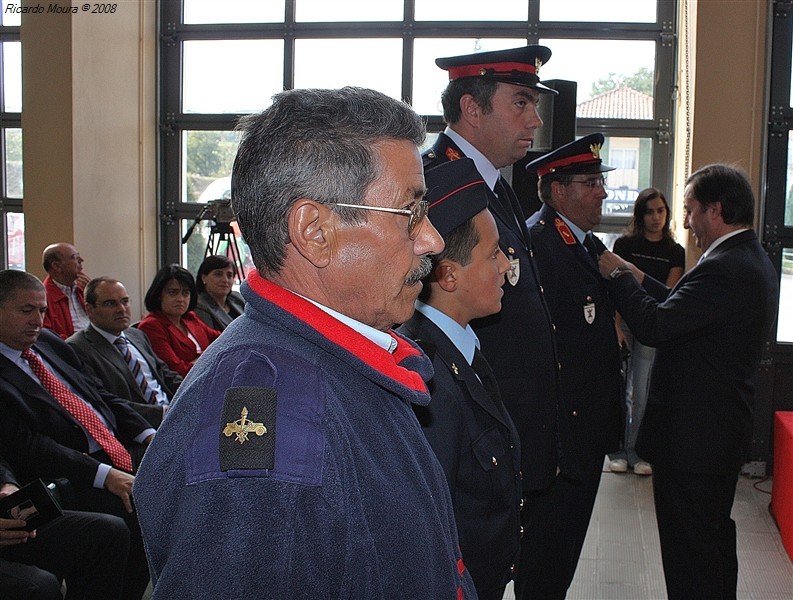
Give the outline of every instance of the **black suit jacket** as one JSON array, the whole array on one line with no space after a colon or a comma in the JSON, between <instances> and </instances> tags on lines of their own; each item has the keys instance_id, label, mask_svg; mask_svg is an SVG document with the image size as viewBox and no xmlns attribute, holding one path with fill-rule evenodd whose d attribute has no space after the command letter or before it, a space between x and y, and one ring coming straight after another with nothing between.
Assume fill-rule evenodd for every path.
<instances>
[{"instance_id":1,"label":"black suit jacket","mask_svg":"<svg viewBox=\"0 0 793 600\"><path fill-rule=\"evenodd\" d=\"M79 486L92 487L99 461L88 455L89 445L87 436L76 420L43 388L4 356L0 354L0 453L10 458L11 452L21 454L13 463L20 465L17 474L23 481L39 477L66 477ZM83 365L71 347L49 330L42 330L33 348L88 402L101 414L114 431L117 438L126 446L133 446L133 439L151 426L129 406L127 402L105 391L91 374L83 370Z\"/></svg>"},{"instance_id":2,"label":"black suit jacket","mask_svg":"<svg viewBox=\"0 0 793 600\"><path fill-rule=\"evenodd\" d=\"M543 292L535 260L531 237L525 226L520 206L516 206L518 222L504 210L498 198L488 190L490 210L494 216L500 236L499 246L509 260L518 261L518 280L513 284L508 281L503 287L502 310L498 314L471 322L481 343L482 351L495 371L502 398L520 435L522 455L523 490L530 491L546 489L554 480L557 468L564 459L564 447L560 458L557 425L559 406L558 360L553 325ZM424 154L424 170L465 155L447 135L440 134L434 146Z\"/></svg>"},{"instance_id":3,"label":"black suit jacket","mask_svg":"<svg viewBox=\"0 0 793 600\"><path fill-rule=\"evenodd\" d=\"M744 460L751 440L755 374L763 347L776 315L779 288L776 272L752 230L735 235L717 246L708 257L683 276L672 290L646 276L643 289L631 275L621 276L611 284L620 312L640 342L657 348L651 379L648 402L638 441L639 454L652 463L695 473L737 472Z\"/></svg>"},{"instance_id":4,"label":"black suit jacket","mask_svg":"<svg viewBox=\"0 0 793 600\"><path fill-rule=\"evenodd\" d=\"M563 444L581 461L619 449L621 422L621 358L614 324L615 314L614 305L595 261L550 206L545 205L527 221L536 249L536 256L551 313L556 324L557 342L561 365L561 387L567 408L562 419Z\"/></svg>"},{"instance_id":5,"label":"black suit jacket","mask_svg":"<svg viewBox=\"0 0 793 600\"><path fill-rule=\"evenodd\" d=\"M417 310L411 319L397 330L414 340L432 356L435 374L429 385L432 398L429 406L414 406L425 435L442 465L450 488L463 558L478 589L489 590L505 584L511 577L511 567L516 563L519 546L519 507L522 494L520 479L520 442L514 425L502 403L493 400L461 353L441 329Z\"/></svg>"},{"instance_id":6,"label":"black suit jacket","mask_svg":"<svg viewBox=\"0 0 793 600\"><path fill-rule=\"evenodd\" d=\"M130 401L130 406L145 418L155 428L159 426L163 417L163 406L148 404L134 379L127 363L117 348L91 326L71 336L67 341L82 360L101 381L106 390L116 396ZM182 380L182 376L173 371L155 354L145 333L134 328L128 328L124 333L130 343L143 355L152 374L167 395L169 400L173 398Z\"/></svg>"}]
</instances>

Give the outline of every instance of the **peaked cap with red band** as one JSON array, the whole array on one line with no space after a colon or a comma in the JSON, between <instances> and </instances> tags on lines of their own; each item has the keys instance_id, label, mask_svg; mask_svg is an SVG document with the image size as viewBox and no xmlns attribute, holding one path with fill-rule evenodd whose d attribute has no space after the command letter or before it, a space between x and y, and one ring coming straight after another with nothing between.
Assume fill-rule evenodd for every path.
<instances>
[{"instance_id":1,"label":"peaked cap with red band","mask_svg":"<svg viewBox=\"0 0 793 600\"><path fill-rule=\"evenodd\" d=\"M518 48L495 51L483 52L460 56L441 58L436 59L436 65L449 72L450 81L465 77L483 77L501 82L535 89L542 93L557 94L558 92L540 83L539 74L540 68L543 64L547 63L551 56L551 50L545 46L535 45L528 45Z\"/></svg>"},{"instance_id":2,"label":"peaked cap with red band","mask_svg":"<svg viewBox=\"0 0 793 600\"><path fill-rule=\"evenodd\" d=\"M488 204L487 186L471 158L460 158L460 159L443 163L425 172L425 183L428 191L425 197L429 204L428 217L433 226L437 229L441 236L444 237L486 208Z\"/></svg>"},{"instance_id":3,"label":"peaked cap with red band","mask_svg":"<svg viewBox=\"0 0 793 600\"><path fill-rule=\"evenodd\" d=\"M532 161L526 165L526 171L536 171L539 177L551 174L585 174L600 173L615 170L616 168L603 164L599 154L605 140L601 133L593 133L558 148Z\"/></svg>"}]
</instances>

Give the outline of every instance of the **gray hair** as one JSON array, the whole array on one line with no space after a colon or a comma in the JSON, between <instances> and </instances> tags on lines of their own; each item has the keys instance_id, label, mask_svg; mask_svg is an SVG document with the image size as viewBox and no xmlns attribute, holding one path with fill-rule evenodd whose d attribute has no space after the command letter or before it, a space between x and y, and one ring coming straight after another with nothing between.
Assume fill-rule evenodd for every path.
<instances>
[{"instance_id":1,"label":"gray hair","mask_svg":"<svg viewBox=\"0 0 793 600\"><path fill-rule=\"evenodd\" d=\"M288 241L287 218L292 205L298 198L308 198L323 203L341 202L360 203L371 185L381 173L378 154L372 150L375 144L385 140L406 140L420 146L426 136L425 125L419 116L406 104L369 89L347 87L337 90L307 89L285 91L274 96L272 105L263 112L243 118L239 126L242 136L232 171L232 205L242 234L250 249L254 264L261 273L277 273L282 268ZM359 222L365 219L364 210L339 208L338 212L346 221Z\"/></svg>"}]
</instances>

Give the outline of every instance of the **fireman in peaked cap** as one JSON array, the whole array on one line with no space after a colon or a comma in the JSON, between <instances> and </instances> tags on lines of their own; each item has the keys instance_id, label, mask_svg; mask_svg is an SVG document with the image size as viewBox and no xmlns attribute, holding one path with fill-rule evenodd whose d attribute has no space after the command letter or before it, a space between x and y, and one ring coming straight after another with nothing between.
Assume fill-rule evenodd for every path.
<instances>
[{"instance_id":1,"label":"fireman in peaked cap","mask_svg":"<svg viewBox=\"0 0 793 600\"><path fill-rule=\"evenodd\" d=\"M542 499L544 520L534 529L535 536L524 540L525 552L531 558L524 566L532 592L524 597L563 598L573 578L590 519L600 480L605 455L618 449L621 429L621 360L614 322L614 305L598 268L597 257L604 247L591 231L600 223L603 201L607 196L604 173L614 169L601 161L604 135L598 133L585 136L535 160L526 166L539 174L539 194L544 206L527 221L534 245L535 255L547 302L555 325L563 403L559 417L561 445L571 463L563 466L550 494Z\"/></svg>"},{"instance_id":2,"label":"fireman in peaked cap","mask_svg":"<svg viewBox=\"0 0 793 600\"><path fill-rule=\"evenodd\" d=\"M550 60L551 50L545 46L530 45L517 48L436 59L436 65L448 72L450 82L441 97L447 127L424 157L425 172L442 163L467 157L473 160L487 187L488 206L495 219L499 235L499 246L509 261L500 314L473 320L471 324L493 369L503 401L517 429L521 444L522 497L521 523L524 531L522 543L535 535L533 528L544 519L539 501L551 491L565 456L557 425L560 406L558 363L554 330L533 256L530 234L525 225L525 218L514 191L498 170L513 164L525 156L542 121L537 110L538 103L552 101L556 92L540 82L541 68ZM520 598L528 570L518 567L515 583L516 598ZM530 559L521 552L520 564Z\"/></svg>"}]
</instances>

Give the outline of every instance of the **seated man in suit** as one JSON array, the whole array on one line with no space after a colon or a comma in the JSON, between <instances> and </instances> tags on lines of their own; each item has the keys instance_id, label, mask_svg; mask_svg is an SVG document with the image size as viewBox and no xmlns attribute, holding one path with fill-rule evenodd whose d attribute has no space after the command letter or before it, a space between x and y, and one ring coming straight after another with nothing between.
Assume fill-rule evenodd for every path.
<instances>
[{"instance_id":1,"label":"seated man in suit","mask_svg":"<svg viewBox=\"0 0 793 600\"><path fill-rule=\"evenodd\" d=\"M41 328L48 303L44 286L35 276L22 271L0 270L0 438L7 458L20 465L17 475L26 480L41 477L67 477L74 487L79 509L113 514L124 517L131 532L130 553L124 577L124 598L141 598L148 582L148 571L137 521L132 505L133 472L156 431L123 400L105 391L84 367L72 348L51 331Z\"/></svg>"},{"instance_id":2,"label":"seated man in suit","mask_svg":"<svg viewBox=\"0 0 793 600\"><path fill-rule=\"evenodd\" d=\"M478 339L469 324L471 320L499 312L505 279L510 263L499 247L499 233L489 209L486 185L471 159L463 158L428 170L425 174L430 220L443 237L446 245L443 252L432 257L433 271L423 280L424 286L413 317L397 330L418 342L433 359L435 374L429 385L431 400L428 406L414 406L424 432L444 470L450 489L463 559L472 576L480 600L501 600L506 584L513 578L519 550L521 485L520 476L520 446L518 434L500 396L494 373L478 349Z\"/></svg>"},{"instance_id":3,"label":"seated man in suit","mask_svg":"<svg viewBox=\"0 0 793 600\"><path fill-rule=\"evenodd\" d=\"M101 513L66 511L62 516L32 532L24 531L24 521L0 517L0 597L21 600L62 600L60 579L66 580L69 600L119 599L123 580L120 574L127 557L129 546L129 531L121 518ZM14 493L20 486L10 465L0 455L0 498Z\"/></svg>"},{"instance_id":4,"label":"seated man in suit","mask_svg":"<svg viewBox=\"0 0 793 600\"><path fill-rule=\"evenodd\" d=\"M67 339L78 355L101 380L104 388L116 396L129 400L132 407L154 427L158 427L182 379L181 375L173 371L155 354L145 333L129 326L131 321L130 300L124 285L117 280L107 277L99 277L90 281L85 289L86 308L91 325Z\"/></svg>"},{"instance_id":5,"label":"seated man in suit","mask_svg":"<svg viewBox=\"0 0 793 600\"><path fill-rule=\"evenodd\" d=\"M44 284L46 290L48 306L44 319L44 326L52 330L64 339L88 325L88 321L83 294L83 289L90 278L82 270L83 259L78 251L73 245L66 243L55 243L45 248L42 258L44 268L47 273Z\"/></svg>"}]
</instances>

